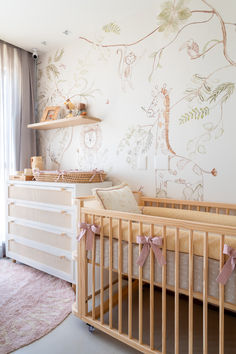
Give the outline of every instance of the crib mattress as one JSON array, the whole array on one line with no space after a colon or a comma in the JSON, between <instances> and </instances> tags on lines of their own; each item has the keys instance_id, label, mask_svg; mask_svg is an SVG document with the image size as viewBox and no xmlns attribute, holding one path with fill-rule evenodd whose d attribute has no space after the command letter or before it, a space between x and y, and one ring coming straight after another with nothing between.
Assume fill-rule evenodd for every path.
<instances>
[{"instance_id":1,"label":"crib mattress","mask_svg":"<svg viewBox=\"0 0 236 354\"><path fill-rule=\"evenodd\" d=\"M219 273L219 261L213 259L209 259L208 264L208 277L209 281L208 290L208 295L218 299L219 297L219 284L215 281ZM189 286L188 280L189 278L189 255L180 251L179 258L179 268L180 280L179 278L180 289L188 290ZM195 292L203 293L203 257L201 256L194 255L194 282L193 287ZM225 287L225 302L226 302L236 305L236 271L234 271L228 281ZM175 252L168 250L167 253L167 285L174 286L175 284ZM133 257L132 272L133 276L138 278L139 274L139 267L136 263L139 255L139 247L137 244L133 244ZM122 272L128 274L128 243L123 240L122 245L123 258ZM113 269L118 271L118 241L113 238ZM162 283L162 272L161 267L155 259L154 272L154 283ZM104 236L104 266L109 268L109 239ZM150 256L148 256L143 268L143 280L150 281ZM100 264L100 237L96 236L95 241L96 239L95 248L96 248L95 263ZM91 251L88 251L88 259L92 259Z\"/></svg>"},{"instance_id":2,"label":"crib mattress","mask_svg":"<svg viewBox=\"0 0 236 354\"><path fill-rule=\"evenodd\" d=\"M172 209L157 207L143 207L143 214L148 215L177 219L214 224L225 226L232 226L236 228L236 216L228 215L222 215L210 213L187 210ZM209 258L220 260L220 235L209 233L208 236L208 250ZM203 256L204 252L204 232L198 231L193 231L193 253L197 256ZM179 244L180 252L185 253L189 253L189 230L183 229L179 229ZM175 250L175 227L166 227L167 244L167 248L170 252ZM128 222L122 220L122 239L128 240ZM236 236L225 236L225 243L236 249ZM136 222L132 222L132 232L133 240L136 240L136 236L140 235L139 228L139 224ZM112 234L114 238L118 238L118 221L113 218L112 229ZM103 220L103 225L104 229L103 232L107 237L109 234L109 219L105 217ZM158 226L158 218L157 221L157 225L154 225L154 231L153 236L162 236L162 226ZM144 224L143 225L142 235L150 236L150 225ZM95 218L95 222L99 224L100 218ZM88 216L88 222L91 222L91 218Z\"/></svg>"}]
</instances>

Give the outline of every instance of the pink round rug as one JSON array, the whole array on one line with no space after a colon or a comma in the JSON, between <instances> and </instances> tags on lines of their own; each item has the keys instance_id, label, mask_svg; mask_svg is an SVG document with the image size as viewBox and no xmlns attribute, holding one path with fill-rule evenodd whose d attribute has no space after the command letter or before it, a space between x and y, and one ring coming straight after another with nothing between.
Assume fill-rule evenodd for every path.
<instances>
[{"instance_id":1,"label":"pink round rug","mask_svg":"<svg viewBox=\"0 0 236 354\"><path fill-rule=\"evenodd\" d=\"M74 302L75 296L70 284L62 280L22 264L15 264L8 260L0 259L0 353L5 354L11 352L36 340L45 335L53 329L65 319L71 311L72 303Z\"/></svg>"}]
</instances>

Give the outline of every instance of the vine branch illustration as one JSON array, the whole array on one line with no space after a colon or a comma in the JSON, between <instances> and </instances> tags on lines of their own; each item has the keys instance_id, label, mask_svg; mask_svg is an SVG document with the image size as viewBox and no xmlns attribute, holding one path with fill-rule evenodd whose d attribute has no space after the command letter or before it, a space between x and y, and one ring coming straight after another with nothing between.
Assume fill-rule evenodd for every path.
<instances>
[{"instance_id":1,"label":"vine branch illustration","mask_svg":"<svg viewBox=\"0 0 236 354\"><path fill-rule=\"evenodd\" d=\"M236 66L236 62L230 57L227 51L227 38L226 25L232 25L236 26L236 23L225 22L219 12L211 5L205 0L201 0L204 4L210 8L210 10L191 10L190 13L192 14L194 13L211 14L211 15L207 20L191 22L185 25L180 29L172 40L165 46L164 46L157 51L154 56L152 71L149 77L151 77L155 69L157 57L158 59L157 67L160 61L160 57L164 50L174 42L182 31L189 26L210 22L213 17L216 16L220 22L223 39L213 45L204 52L192 58L193 59L197 59L204 55L216 46L221 43L223 44L223 53L226 59L231 65ZM104 44L99 44L85 37L79 37L79 39L83 40L95 46L104 48L115 47L128 47L133 46L143 41L147 38L153 35L155 32L159 31L161 26L157 26L154 30L143 37L133 42L129 43Z\"/></svg>"},{"instance_id":2,"label":"vine branch illustration","mask_svg":"<svg viewBox=\"0 0 236 354\"><path fill-rule=\"evenodd\" d=\"M84 37L80 37L78 38L88 42L89 43L94 45L98 47L108 48L109 47L127 47L135 45L139 43L149 37L157 31L159 30L160 26L159 26L156 28L151 32L140 39L137 40L137 41L127 44L129 43L113 44L102 45L100 44L95 42L88 39Z\"/></svg>"},{"instance_id":3,"label":"vine branch illustration","mask_svg":"<svg viewBox=\"0 0 236 354\"><path fill-rule=\"evenodd\" d=\"M236 66L236 62L232 60L229 56L227 52L227 34L226 30L225 23L222 18L218 11L211 5L205 0L202 0L202 2L212 9L212 10L219 20L221 27L223 38L223 52L226 59L231 65Z\"/></svg>"}]
</instances>

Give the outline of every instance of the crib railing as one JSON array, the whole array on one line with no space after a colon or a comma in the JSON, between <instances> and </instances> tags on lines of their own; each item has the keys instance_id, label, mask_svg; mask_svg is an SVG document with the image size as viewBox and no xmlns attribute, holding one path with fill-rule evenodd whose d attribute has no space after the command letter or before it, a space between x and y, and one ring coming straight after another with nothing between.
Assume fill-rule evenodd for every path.
<instances>
[{"instance_id":1,"label":"crib railing","mask_svg":"<svg viewBox=\"0 0 236 354\"><path fill-rule=\"evenodd\" d=\"M137 198L140 204L144 206L151 206L171 208L200 211L206 212L210 212L218 214L236 215L236 204L219 203L198 201L186 200L182 200L167 198L154 198L142 196L142 195L138 193Z\"/></svg>"},{"instance_id":2,"label":"crib railing","mask_svg":"<svg viewBox=\"0 0 236 354\"><path fill-rule=\"evenodd\" d=\"M224 285L219 285L219 298L208 295L209 281L208 263L209 259L209 235L213 234L218 236L220 240L219 259L220 271L225 263L223 248L226 236L236 237L236 227L231 227L168 219L157 217L103 210L84 208L82 198L79 202L79 211L80 221L91 224L96 224L100 226L100 234L98 240L100 246L99 255L96 249L97 242L93 242L91 255L89 259L86 248L86 237L82 238L77 247L78 274L77 285L77 300L75 313L84 321L144 353L167 353L167 327L170 320L168 316L167 301L168 289L174 296L174 347L172 352L176 354L181 353L180 328L180 296L183 294L188 297L188 327L186 335L188 339L188 353L193 353L194 347L194 298L202 300L203 314L203 322L202 333L203 337L202 350L204 354L208 354L208 305L213 304L219 306L219 353L224 354L224 318L225 308L236 311L235 305L224 300ZM161 229L162 245L162 254L167 260L167 230L170 228L175 230L175 245L174 250L175 268L174 285L168 285L167 280L167 270L168 264L164 264L161 269L161 282L155 281L156 263L154 252L150 249L149 279L144 279L143 267L139 267L138 277L134 275L134 248L137 244L136 233L138 224L138 235L143 234L145 228L145 233L153 238L157 226ZM203 290L201 294L194 290L194 234L197 232L203 233ZM188 289L181 289L180 284L180 234L184 230L188 232L188 260L189 264L188 279ZM149 288L149 324L147 327L146 316L144 312L144 294ZM161 290L161 305L158 309L155 299L155 289ZM128 267L124 270L124 244L128 246ZM116 266L114 256L114 242L118 243L118 258ZM128 312L127 327L124 323L124 306L127 306ZM148 327L149 333L149 340L144 339L144 330ZM92 274L91 284L88 284L89 266ZM138 305L134 308L134 298L137 294L138 298ZM108 283L104 283L104 277L108 274ZM142 250L142 245L138 244L140 256ZM157 329L157 324L161 319L161 327ZM155 337L160 338L159 344L155 342ZM108 255L108 264L105 260L105 253ZM124 224L127 225L127 232L124 232ZM91 293L88 292L88 286L91 287ZM108 242L108 253L105 246ZM99 285L95 284L99 277ZM118 275L114 281L114 274ZM138 320L134 321L138 314ZM138 332L134 333L138 326Z\"/></svg>"}]
</instances>

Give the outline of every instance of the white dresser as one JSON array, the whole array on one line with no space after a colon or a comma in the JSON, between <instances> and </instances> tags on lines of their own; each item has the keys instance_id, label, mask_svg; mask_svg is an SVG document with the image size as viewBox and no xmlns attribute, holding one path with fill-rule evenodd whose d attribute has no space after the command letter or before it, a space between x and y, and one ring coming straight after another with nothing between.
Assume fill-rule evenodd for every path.
<instances>
[{"instance_id":1,"label":"white dresser","mask_svg":"<svg viewBox=\"0 0 236 354\"><path fill-rule=\"evenodd\" d=\"M72 250L76 249L77 223L77 212L76 208L73 204L73 198L80 196L91 195L91 188L102 187L107 187L111 186L111 182L95 183L82 183L76 184L60 183L9 181L8 186L8 233L6 239L6 252L7 256L21 262L75 284L75 267L72 258Z\"/></svg>"}]
</instances>

